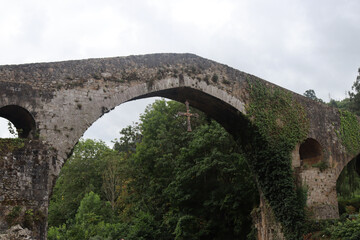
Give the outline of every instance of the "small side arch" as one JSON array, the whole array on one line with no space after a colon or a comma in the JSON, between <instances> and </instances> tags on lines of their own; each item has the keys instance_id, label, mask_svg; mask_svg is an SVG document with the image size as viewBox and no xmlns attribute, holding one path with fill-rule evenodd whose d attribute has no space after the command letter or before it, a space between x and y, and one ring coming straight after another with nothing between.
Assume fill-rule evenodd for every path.
<instances>
[{"instance_id":1,"label":"small side arch","mask_svg":"<svg viewBox=\"0 0 360 240\"><path fill-rule=\"evenodd\" d=\"M10 121L14 125L18 132L19 138L27 138L31 136L31 133L35 132L36 124L34 118L31 113L24 108L17 105L6 105L8 106L1 107L0 110L0 117L4 118Z\"/></svg>"},{"instance_id":2,"label":"small side arch","mask_svg":"<svg viewBox=\"0 0 360 240\"><path fill-rule=\"evenodd\" d=\"M301 164L302 165L306 164L310 166L321 162L323 158L323 152L322 147L319 143L319 142L312 138L308 138L300 145L299 152Z\"/></svg>"}]
</instances>

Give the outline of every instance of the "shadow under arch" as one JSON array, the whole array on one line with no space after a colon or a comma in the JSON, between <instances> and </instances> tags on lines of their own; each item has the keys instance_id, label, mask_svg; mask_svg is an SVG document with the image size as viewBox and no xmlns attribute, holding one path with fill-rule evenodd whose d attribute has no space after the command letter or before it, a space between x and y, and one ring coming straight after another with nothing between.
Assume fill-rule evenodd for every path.
<instances>
[{"instance_id":1,"label":"shadow under arch","mask_svg":"<svg viewBox=\"0 0 360 240\"><path fill-rule=\"evenodd\" d=\"M360 193L360 154L359 154L352 159L343 167L336 180L336 189L338 196L346 197L350 197L354 196L355 192L356 192ZM341 213L341 208L340 211Z\"/></svg>"},{"instance_id":2,"label":"shadow under arch","mask_svg":"<svg viewBox=\"0 0 360 240\"><path fill-rule=\"evenodd\" d=\"M8 106L1 107L0 110L0 117L4 118L8 120L12 123L13 123L18 132L19 138L27 138L29 137L31 132L35 132L34 131L36 127L35 119L34 118L30 112L24 108L17 105L6 105Z\"/></svg>"},{"instance_id":3,"label":"shadow under arch","mask_svg":"<svg viewBox=\"0 0 360 240\"><path fill-rule=\"evenodd\" d=\"M354 213L359 211L360 201L357 196L360 192L360 154L359 154L351 160L343 167L336 180L336 189L338 200L339 211L340 215L346 213L353 213L350 211L355 211ZM351 207L347 209L347 207Z\"/></svg>"},{"instance_id":4,"label":"shadow under arch","mask_svg":"<svg viewBox=\"0 0 360 240\"><path fill-rule=\"evenodd\" d=\"M244 134L244 126L248 126L250 122L243 113L228 103L216 97L210 95L202 91L189 87L179 87L177 88L173 88L161 90L138 96L127 101L137 100L152 97L162 97L170 99L179 102L183 103L188 100L191 106L203 112L208 116L215 120L227 130L234 138L236 140Z\"/></svg>"},{"instance_id":5,"label":"shadow under arch","mask_svg":"<svg viewBox=\"0 0 360 240\"><path fill-rule=\"evenodd\" d=\"M307 164L310 166L314 164L316 164L322 161L323 157L323 152L322 147L318 141L312 138L308 138L300 145L299 152L301 162L302 166L303 164Z\"/></svg>"}]
</instances>

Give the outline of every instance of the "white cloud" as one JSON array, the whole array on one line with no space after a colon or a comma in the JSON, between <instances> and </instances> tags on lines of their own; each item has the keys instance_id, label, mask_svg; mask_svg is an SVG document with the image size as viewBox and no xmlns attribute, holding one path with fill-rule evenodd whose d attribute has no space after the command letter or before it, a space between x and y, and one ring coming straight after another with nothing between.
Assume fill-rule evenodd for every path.
<instances>
[{"instance_id":1,"label":"white cloud","mask_svg":"<svg viewBox=\"0 0 360 240\"><path fill-rule=\"evenodd\" d=\"M8 122L8 120L1 117L0 118L0 138L12 138L16 137L14 135L10 133L8 125L9 120ZM13 130L14 129L15 129L14 125L11 124Z\"/></svg>"}]
</instances>

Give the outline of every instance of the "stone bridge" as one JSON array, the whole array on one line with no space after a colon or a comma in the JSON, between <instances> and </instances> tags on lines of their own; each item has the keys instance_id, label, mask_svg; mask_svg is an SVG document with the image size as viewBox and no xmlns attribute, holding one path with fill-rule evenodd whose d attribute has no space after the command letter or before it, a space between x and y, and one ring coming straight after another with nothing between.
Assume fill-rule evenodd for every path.
<instances>
[{"instance_id":1,"label":"stone bridge","mask_svg":"<svg viewBox=\"0 0 360 240\"><path fill-rule=\"evenodd\" d=\"M0 152L0 231L6 230L13 224L20 221L25 227L32 229L35 239L46 239L47 215L50 194L62 167L78 140L91 125L103 115L122 103L138 99L156 96L164 97L181 102L190 101L192 105L217 121L237 139L241 137L243 125L253 120L247 117L247 107L251 102L249 90L249 82L258 82L270 89L279 89L290 94L305 110L309 123L307 138L297 144L292 153L292 166L298 184L306 185L308 189L307 205L317 219L338 218L336 181L344 166L355 157L356 153L349 154L338 135L341 125L341 115L338 110L291 92L251 75L221 64L190 54L153 54L149 55L46 63L0 66L0 116L12 122L19 131L20 139L1 139ZM266 229L266 213L257 225L261 239L272 239ZM323 163L328 167L321 170L316 166Z\"/></svg>"}]
</instances>

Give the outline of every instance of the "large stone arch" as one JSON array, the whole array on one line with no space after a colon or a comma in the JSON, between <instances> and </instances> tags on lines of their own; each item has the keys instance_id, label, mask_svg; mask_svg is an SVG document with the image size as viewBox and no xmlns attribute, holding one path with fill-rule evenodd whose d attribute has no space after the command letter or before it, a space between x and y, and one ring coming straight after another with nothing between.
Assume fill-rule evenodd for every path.
<instances>
[{"instance_id":1,"label":"large stone arch","mask_svg":"<svg viewBox=\"0 0 360 240\"><path fill-rule=\"evenodd\" d=\"M190 78L186 79L184 84L180 85L178 79L172 78L157 81L149 92L147 85L142 83L131 87L124 90L125 94L121 91L111 93L112 97L105 94L98 97L98 101L94 99L88 101L90 94L97 95L97 93L91 93L83 99L74 100L72 105L69 100L69 108L73 108L76 114L73 119L73 125L64 127L60 130L58 125L54 125L55 132L58 138L64 137L60 133L65 130L75 131L74 138L63 142L75 144L87 129L91 125L105 114L121 104L134 100L152 97L165 97L180 102L190 101L192 106L202 111L210 117L217 121L234 136L238 135L241 122L245 120L245 104L221 89L211 86ZM73 96L81 96L81 92L77 90L70 90L64 95ZM65 151L70 150L67 147ZM83 117L85 114L86 118Z\"/></svg>"},{"instance_id":2,"label":"large stone arch","mask_svg":"<svg viewBox=\"0 0 360 240\"><path fill-rule=\"evenodd\" d=\"M40 137L47 138L49 143L57 152L58 158L56 164L53 165L53 171L48 182L54 185L61 168L71 153L75 145L88 128L96 121L105 114L123 103L138 99L157 96L164 97L181 102L190 101L192 106L202 111L210 117L217 121L231 134L237 139L242 133L240 129L249 122L245 115L245 103L236 98L227 92L214 86L209 85L196 79L184 77L183 82L176 78L168 78L157 80L150 89L147 83L140 83L124 88L114 88L110 90L104 90L106 82L100 88L99 85L89 87L85 95L83 88L66 89L59 97L54 97L48 105L52 108L56 108L61 101L63 109L67 113L65 119L63 114L58 114L54 113L53 117L47 121L46 125L39 124ZM51 193L52 186L48 186Z\"/></svg>"},{"instance_id":3,"label":"large stone arch","mask_svg":"<svg viewBox=\"0 0 360 240\"><path fill-rule=\"evenodd\" d=\"M72 142L74 145L64 145L67 151L75 146L79 139L90 126L104 115L111 111L118 106L130 101L152 97L162 97L181 102L190 101L192 107L194 107L203 112L219 123L236 139L241 139L238 143L246 142L244 131L249 131L248 126L252 124L246 115L245 103L241 101L225 91L216 87L195 79L184 77L184 81L180 84L179 79L173 78L160 79L155 82L150 89L147 84L141 83L126 89L126 95L121 91L112 96L113 101L104 101L96 107L95 115L85 121L78 121L78 126L81 131ZM259 215L253 216L258 232L259 239L271 239L275 236L283 237L281 230L281 226L276 220L269 205L266 201L263 195L261 195L259 201L260 202ZM83 109L86 114L87 105L83 105L79 108L76 104L71 107L81 112ZM74 90L70 90L68 94L77 96L82 94ZM107 100L104 96L99 99ZM54 185L56 181L51 181Z\"/></svg>"}]
</instances>

